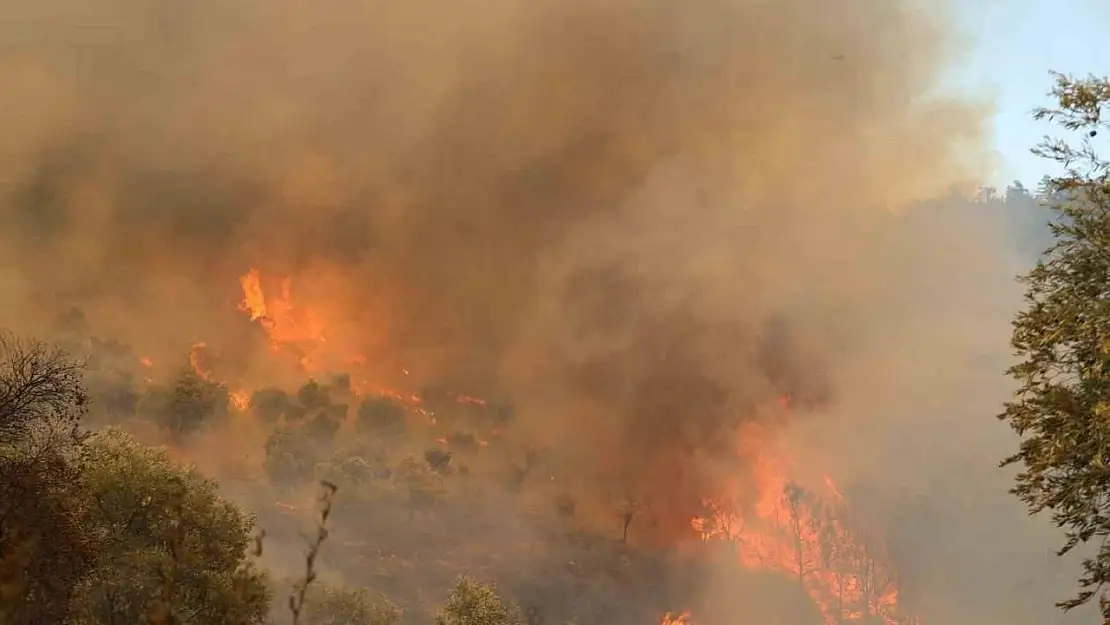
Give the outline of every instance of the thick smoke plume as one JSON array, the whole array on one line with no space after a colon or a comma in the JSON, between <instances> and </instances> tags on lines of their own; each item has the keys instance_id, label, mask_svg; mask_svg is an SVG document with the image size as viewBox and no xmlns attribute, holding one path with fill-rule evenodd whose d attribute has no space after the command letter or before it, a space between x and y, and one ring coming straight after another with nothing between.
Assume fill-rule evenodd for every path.
<instances>
[{"instance_id":1,"label":"thick smoke plume","mask_svg":"<svg viewBox=\"0 0 1110 625\"><path fill-rule=\"evenodd\" d=\"M938 78L960 50L943 5L906 0L476 1L242 1L8 0L0 30L0 83L11 96L0 116L0 207L6 324L25 328L71 305L81 306L102 331L169 358L199 339L243 355L239 374L259 376L265 357L236 306L239 276L251 268L293 279L297 296L325 313L330 338L365 356L379 378L395 377L403 366L419 382L516 398L522 422L536 441L573 450L581 489L602 497L643 496L657 518L653 533L665 541L683 528L716 483L741 421L758 420L779 395L862 431L853 450L821 445L833 464L891 449L887 436L907 423L922 425L960 400L959 375L977 365L960 359L1004 344L1014 268L998 233L961 212L936 212L936 200L976 182L986 170L982 105L937 94ZM861 475L916 470L912 460L884 468L875 460L851 465Z\"/></svg>"}]
</instances>

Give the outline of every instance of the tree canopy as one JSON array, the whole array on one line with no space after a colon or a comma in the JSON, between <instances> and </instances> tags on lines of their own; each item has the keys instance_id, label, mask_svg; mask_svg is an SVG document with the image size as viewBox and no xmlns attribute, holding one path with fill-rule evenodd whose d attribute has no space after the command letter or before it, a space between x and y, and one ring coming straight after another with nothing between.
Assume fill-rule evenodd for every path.
<instances>
[{"instance_id":1,"label":"tree canopy","mask_svg":"<svg viewBox=\"0 0 1110 625\"><path fill-rule=\"evenodd\" d=\"M95 544L82 519L81 475L85 459L82 452L85 435L77 428L87 407L87 394L81 379L81 364L62 350L38 341L24 339L0 332L0 622L15 624L61 622L68 614L72 589L92 565L95 557Z\"/></svg>"},{"instance_id":2,"label":"tree canopy","mask_svg":"<svg viewBox=\"0 0 1110 625\"><path fill-rule=\"evenodd\" d=\"M522 625L523 620L517 607L507 603L500 597L494 587L480 583L464 575L457 580L444 605L435 618L436 625Z\"/></svg>"},{"instance_id":3,"label":"tree canopy","mask_svg":"<svg viewBox=\"0 0 1110 625\"><path fill-rule=\"evenodd\" d=\"M1035 111L1035 118L1056 122L1065 132L1079 135L1070 140L1046 138L1034 152L1059 165L1064 173L1045 179L1042 192L1054 214L1051 225L1053 242L1035 268L1021 278L1026 288L1025 305L1013 322L1012 346L1019 361L1007 373L1020 385L1013 398L998 417L1009 424L1021 438L1019 450L1001 464L1021 466L1013 491L1033 513L1047 512L1066 535L1060 554L1078 549L1087 554L1076 597L1058 604L1068 610L1098 597L1105 620L1110 623L1110 604L1102 590L1110 578L1110 163L1098 153L1097 142L1106 124L1102 114L1110 102L1110 79L1057 75L1052 95L1057 105Z\"/></svg>"},{"instance_id":4,"label":"tree canopy","mask_svg":"<svg viewBox=\"0 0 1110 625\"><path fill-rule=\"evenodd\" d=\"M89 440L90 460L85 475L87 526L100 546L96 567L80 586L78 599L80 623L134 623L158 608L172 615L174 623L262 623L268 610L269 600L266 577L247 560L255 520L233 504L218 497L216 483L170 460L162 450L141 446L120 430L108 429Z\"/></svg>"}]
</instances>

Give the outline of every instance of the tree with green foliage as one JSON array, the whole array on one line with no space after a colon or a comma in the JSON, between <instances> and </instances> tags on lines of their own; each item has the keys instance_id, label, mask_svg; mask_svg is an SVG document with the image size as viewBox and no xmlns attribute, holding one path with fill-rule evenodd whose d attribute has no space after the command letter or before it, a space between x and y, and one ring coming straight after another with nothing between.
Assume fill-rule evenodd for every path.
<instances>
[{"instance_id":1,"label":"tree with green foliage","mask_svg":"<svg viewBox=\"0 0 1110 625\"><path fill-rule=\"evenodd\" d=\"M480 583L468 577L464 576L458 578L445 603L435 617L435 625L522 625L524 621L518 608L502 599L493 586Z\"/></svg>"},{"instance_id":2,"label":"tree with green foliage","mask_svg":"<svg viewBox=\"0 0 1110 625\"><path fill-rule=\"evenodd\" d=\"M279 488L288 488L300 486L312 480L314 473L314 467L324 456L318 445L306 432L305 428L288 426L273 431L268 437L265 448L266 456L263 466L271 482Z\"/></svg>"},{"instance_id":3,"label":"tree with green foliage","mask_svg":"<svg viewBox=\"0 0 1110 625\"><path fill-rule=\"evenodd\" d=\"M151 387L144 398L140 400L138 410L166 429L174 438L181 439L197 431L206 423L214 419L227 417L230 399L228 390L224 385L206 380L190 369L183 369L170 387Z\"/></svg>"},{"instance_id":4,"label":"tree with green foliage","mask_svg":"<svg viewBox=\"0 0 1110 625\"><path fill-rule=\"evenodd\" d=\"M1066 539L1059 553L1091 549L1091 555L1085 559L1077 596L1058 605L1066 610L1084 604L1098 596L1105 621L1110 622L1110 603L1102 590L1110 578L1110 163L1096 152L1096 142L1107 123L1102 115L1110 103L1110 79L1091 77L1080 79L1058 74L1053 92L1057 106L1036 111L1036 118L1057 122L1066 132L1079 134L1078 140L1046 139L1034 152L1062 166L1063 173L1046 179L1043 192L1055 216L1050 224L1054 242L1034 269L1021 278L1026 288L1025 306L1013 322L1012 345L1020 362L1007 371L1020 387L999 416L1021 436L1020 449L1001 464L1021 466L1013 491L1033 513L1048 511L1056 525L1065 530Z\"/></svg>"},{"instance_id":5,"label":"tree with green foliage","mask_svg":"<svg viewBox=\"0 0 1110 625\"><path fill-rule=\"evenodd\" d=\"M218 495L216 483L171 460L163 450L144 447L119 430L110 429L95 435L89 442L89 458L84 474L86 521L99 546L95 567L78 587L76 601L77 624L139 623L157 613L166 621L181 624L223 623L246 624L263 622L270 603L266 577L248 559L255 519Z\"/></svg>"},{"instance_id":6,"label":"tree with green foliage","mask_svg":"<svg viewBox=\"0 0 1110 625\"><path fill-rule=\"evenodd\" d=\"M306 591L305 602L302 616L304 625L396 625L401 621L402 610L383 596L373 594L362 588L348 588L332 585L316 580Z\"/></svg>"}]
</instances>

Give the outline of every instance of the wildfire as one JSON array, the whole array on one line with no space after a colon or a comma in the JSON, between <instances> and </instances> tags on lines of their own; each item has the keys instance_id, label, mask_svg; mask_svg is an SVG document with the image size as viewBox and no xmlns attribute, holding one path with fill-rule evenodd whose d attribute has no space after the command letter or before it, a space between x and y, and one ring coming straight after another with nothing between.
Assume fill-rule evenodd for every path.
<instances>
[{"instance_id":1,"label":"wildfire","mask_svg":"<svg viewBox=\"0 0 1110 625\"><path fill-rule=\"evenodd\" d=\"M239 278L243 294L239 309L264 328L270 340L271 351L278 352L291 348L299 352L302 369L311 370L314 363L312 355L326 339L321 319L310 310L295 306L293 302L291 278L286 277L281 280L277 295L268 296L263 288L261 273L255 268Z\"/></svg>"},{"instance_id":2,"label":"wildfire","mask_svg":"<svg viewBox=\"0 0 1110 625\"><path fill-rule=\"evenodd\" d=\"M209 382L215 382L205 360L205 352L208 346L203 342L197 342L190 347L189 358L190 366L196 375L202 379Z\"/></svg>"},{"instance_id":3,"label":"wildfire","mask_svg":"<svg viewBox=\"0 0 1110 625\"><path fill-rule=\"evenodd\" d=\"M741 454L754 460L754 479L757 491L754 502L742 506L738 497L730 495L705 502L709 515L692 519L691 524L704 540L727 540L734 544L740 565L748 569L771 571L790 576L801 585L830 625L875 616L890 624L897 623L897 582L885 564L882 546L867 542L857 529L846 522L842 496L831 479L826 475L827 497L805 490L787 478L790 461L784 450L772 448L758 426L751 426L743 432Z\"/></svg>"},{"instance_id":4,"label":"wildfire","mask_svg":"<svg viewBox=\"0 0 1110 625\"><path fill-rule=\"evenodd\" d=\"M752 469L752 481L734 485L725 495L704 502L707 514L691 519L690 524L703 540L725 540L734 546L739 564L745 568L771 572L792 578L803 588L829 625L874 618L891 625L897 622L898 595L895 577L886 564L883 546L865 533L847 515L845 498L828 475L817 492L802 488L788 477L794 474L791 457L784 449L776 448L767 432L753 423L740 432L738 453ZM265 331L272 351L297 357L304 371L310 372L326 341L322 319L306 307L294 305L291 279L281 278L276 289L265 289L261 273L253 268L239 279L243 297L238 307ZM414 405L433 427L437 423L433 412L423 410L421 399L409 392L391 391L365 381L354 380L350 389L357 395L375 393ZM661 625L692 625L690 612L671 612L661 616ZM367 363L362 355L333 354L334 362L357 367ZM189 358L198 374L204 375L203 344L197 344ZM249 407L249 394L237 391L230 396L232 407L242 412ZM485 400L458 394L453 398L459 404L485 406ZM793 406L789 397L778 397L778 407L784 419ZM443 447L450 441L441 435L434 441ZM488 440L476 440L482 448L489 444Z\"/></svg>"},{"instance_id":5,"label":"wildfire","mask_svg":"<svg viewBox=\"0 0 1110 625\"><path fill-rule=\"evenodd\" d=\"M232 407L239 412L245 412L250 406L250 393L245 390L237 390L229 394L229 400Z\"/></svg>"}]
</instances>

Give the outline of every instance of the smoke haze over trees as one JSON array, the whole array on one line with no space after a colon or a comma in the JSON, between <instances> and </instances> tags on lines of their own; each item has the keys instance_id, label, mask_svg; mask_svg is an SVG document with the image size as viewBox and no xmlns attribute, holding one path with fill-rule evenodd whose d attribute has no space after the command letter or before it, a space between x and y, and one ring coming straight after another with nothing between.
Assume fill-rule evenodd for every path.
<instances>
[{"instance_id":1,"label":"smoke haze over trees","mask_svg":"<svg viewBox=\"0 0 1110 625\"><path fill-rule=\"evenodd\" d=\"M987 103L941 93L937 83L964 48L945 3L904 0L661 3L651 1L333 2L325 6L283 0L137 4L128 0L42 0L11 7L0 33L12 53L0 58L0 82L21 95L0 116L0 296L0 325L62 341L90 359L87 386L98 402L90 422L121 424L195 463L247 509L266 510L276 544L267 564L284 575L299 566L295 530L274 502L304 508L303 489L323 474L348 480L355 528L325 568L360 572L353 581L424 606L440 601L461 568L517 573L502 590L559 606L576 597L599 620L658 618L651 584L664 579L704 612L774 618L779 603L809 607L798 588L673 561L708 499L758 480L762 442L791 446L800 489L816 492L830 472L850 500L900 538L888 550L922 611L947 622L1045 622L1056 615L1030 586L1051 595L1046 537L1004 493L1007 478L993 467L1006 444L980 416L1007 395L1005 334L1020 293L1011 280L1039 251L1042 219L1020 188L968 201L988 171ZM240 310L251 275L313 311L321 332L275 356L271 318ZM411 578L350 564L371 547ZM437 418L435 435L413 429L412 395ZM356 387L366 379L403 397L374 401ZM425 563L456 557L449 565L418 567L390 553L389 543ZM464 550L462 535L497 539L498 548ZM585 527L583 534L551 531L552 516ZM549 531L559 535L550 552L530 550ZM483 467L483 448L501 464ZM584 579L575 567L608 573Z\"/></svg>"}]
</instances>

